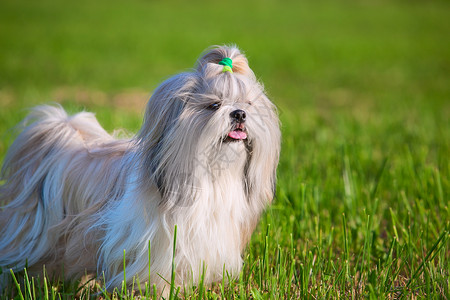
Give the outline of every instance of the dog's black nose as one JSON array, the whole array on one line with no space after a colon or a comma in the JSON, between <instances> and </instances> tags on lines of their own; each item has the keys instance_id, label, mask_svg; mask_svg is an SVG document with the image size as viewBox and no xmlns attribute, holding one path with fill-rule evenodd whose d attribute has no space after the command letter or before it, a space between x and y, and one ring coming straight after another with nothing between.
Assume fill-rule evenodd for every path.
<instances>
[{"instance_id":1,"label":"dog's black nose","mask_svg":"<svg viewBox=\"0 0 450 300\"><path fill-rule=\"evenodd\" d=\"M246 114L245 111L239 109L234 111L233 110L230 114L230 117L240 123L245 122L246 118Z\"/></svg>"}]
</instances>

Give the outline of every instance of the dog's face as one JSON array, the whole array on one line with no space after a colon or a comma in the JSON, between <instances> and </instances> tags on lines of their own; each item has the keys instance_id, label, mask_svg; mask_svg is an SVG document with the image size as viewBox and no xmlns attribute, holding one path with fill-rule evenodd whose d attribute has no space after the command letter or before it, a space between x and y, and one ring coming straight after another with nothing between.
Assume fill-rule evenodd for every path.
<instances>
[{"instance_id":1,"label":"dog's face","mask_svg":"<svg viewBox=\"0 0 450 300\"><path fill-rule=\"evenodd\" d=\"M169 79L159 87L151 98L147 106L144 124L139 135L142 145L144 160L144 177L153 178L164 198L175 191L197 186L196 182L220 182L222 175L241 180L249 191L258 189L258 193L265 194L259 198L272 198L275 181L275 172L279 154L280 142L279 123L275 107L264 93L263 88L254 77L238 73L222 73L220 65L208 64L202 72L183 73Z\"/></svg>"},{"instance_id":2,"label":"dog's face","mask_svg":"<svg viewBox=\"0 0 450 300\"><path fill-rule=\"evenodd\" d=\"M176 130L180 135L186 135L184 145L188 139L190 149L185 149L185 153L193 151L197 153L197 159L202 159L202 155L208 159L207 163L216 162L228 164L238 163L243 159L249 159L255 147L269 147L278 138L274 136L278 129L278 120L273 105L264 93L260 85L240 75L223 74L208 80L201 82L194 93L190 94L184 101L182 110L177 121ZM190 145L193 141L197 145Z\"/></svg>"}]
</instances>

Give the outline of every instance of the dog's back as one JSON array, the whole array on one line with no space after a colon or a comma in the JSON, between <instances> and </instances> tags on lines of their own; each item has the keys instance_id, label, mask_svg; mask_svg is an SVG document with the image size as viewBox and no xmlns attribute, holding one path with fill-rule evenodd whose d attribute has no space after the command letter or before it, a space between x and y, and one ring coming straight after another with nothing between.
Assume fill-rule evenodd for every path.
<instances>
[{"instance_id":1,"label":"dog's back","mask_svg":"<svg viewBox=\"0 0 450 300\"><path fill-rule=\"evenodd\" d=\"M3 206L0 211L0 266L4 269L22 270L26 264L32 265L38 262L46 263L52 261L59 264L60 256L66 255L57 249L70 249L67 244L70 227L81 226L83 211L97 209L102 205L98 199L105 199L111 184L118 181L120 171L104 173L104 169L117 170L121 168L109 168L114 164L119 164L128 146L128 141L116 140L101 127L92 113L83 112L70 117L60 106L41 106L34 108L22 124L23 129L10 148L5 158L1 174L0 203ZM87 177L83 174L90 174L94 176ZM98 178L94 183L92 178ZM85 186L84 190L78 187ZM96 172L99 176L95 177Z\"/></svg>"}]
</instances>

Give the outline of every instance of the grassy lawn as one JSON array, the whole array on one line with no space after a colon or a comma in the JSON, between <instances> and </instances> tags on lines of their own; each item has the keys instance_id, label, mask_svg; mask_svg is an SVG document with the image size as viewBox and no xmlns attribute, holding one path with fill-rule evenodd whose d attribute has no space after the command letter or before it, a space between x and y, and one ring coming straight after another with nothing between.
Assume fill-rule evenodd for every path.
<instances>
[{"instance_id":1,"label":"grassy lawn","mask_svg":"<svg viewBox=\"0 0 450 300\"><path fill-rule=\"evenodd\" d=\"M268 93L278 107L282 125L283 138L276 200L264 215L245 253L245 264L239 279L208 288L198 287L189 292L192 298L335 298L450 298L449 196L450 190L450 5L449 1L390 1L378 0L356 1L290 1L172 2L135 0L129 1L43 1L1 0L0 5L0 160L13 139L10 129L26 115L28 108L40 103L59 102L71 112L83 109L95 112L101 124L107 129L124 128L133 133L140 127L145 103L154 88L170 75L191 68L199 54L210 45L235 43L246 52L252 68L265 85ZM77 283L29 281L31 288L22 285L23 297L43 297L47 287L50 297L71 298L77 291ZM2 294L3 298L19 297L19 292L13 286ZM102 288L81 292L85 299ZM104 297L129 297L120 292L115 295L100 293Z\"/></svg>"}]
</instances>

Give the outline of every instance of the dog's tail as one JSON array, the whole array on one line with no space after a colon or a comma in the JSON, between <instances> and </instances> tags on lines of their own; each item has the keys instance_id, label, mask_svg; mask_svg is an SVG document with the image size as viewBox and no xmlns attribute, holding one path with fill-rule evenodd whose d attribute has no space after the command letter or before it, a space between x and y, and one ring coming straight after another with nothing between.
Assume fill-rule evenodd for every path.
<instances>
[{"instance_id":1,"label":"dog's tail","mask_svg":"<svg viewBox=\"0 0 450 300\"><path fill-rule=\"evenodd\" d=\"M92 113L83 112L70 116L59 106L46 106L35 107L22 124L22 130L8 151L0 175L0 266L3 271L7 269L20 270L24 268L26 264L31 265L43 259L48 259L49 254L56 246L60 237L56 235L49 234L49 229L63 220L64 216L64 204L62 200L64 191L64 169L71 159L70 154L79 151L87 151L89 147L98 142L103 143L114 139L99 124Z\"/></svg>"}]
</instances>

